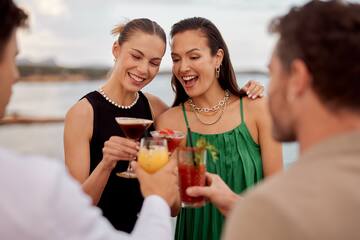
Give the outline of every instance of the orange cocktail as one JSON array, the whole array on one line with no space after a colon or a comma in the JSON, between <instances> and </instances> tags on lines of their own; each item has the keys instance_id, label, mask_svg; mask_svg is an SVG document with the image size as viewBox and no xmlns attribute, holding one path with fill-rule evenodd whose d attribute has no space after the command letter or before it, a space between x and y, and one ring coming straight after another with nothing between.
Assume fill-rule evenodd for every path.
<instances>
[{"instance_id":1,"label":"orange cocktail","mask_svg":"<svg viewBox=\"0 0 360 240\"><path fill-rule=\"evenodd\" d=\"M143 169L149 173L154 173L165 165L166 165L169 160L167 145L167 144L166 140L162 139L154 138L142 138L141 141L140 145L140 149L138 153L138 162Z\"/></svg>"}]
</instances>

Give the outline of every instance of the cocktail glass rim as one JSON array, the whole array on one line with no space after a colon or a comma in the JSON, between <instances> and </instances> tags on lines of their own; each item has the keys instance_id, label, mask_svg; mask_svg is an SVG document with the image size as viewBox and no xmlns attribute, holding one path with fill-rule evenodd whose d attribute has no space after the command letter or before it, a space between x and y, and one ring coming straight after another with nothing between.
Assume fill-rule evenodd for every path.
<instances>
[{"instance_id":1,"label":"cocktail glass rim","mask_svg":"<svg viewBox=\"0 0 360 240\"><path fill-rule=\"evenodd\" d=\"M130 120L132 121L137 120L142 121L139 123L152 124L154 121L150 119L139 118L135 117L115 117L116 122L120 125L123 123L119 123L120 118L122 120Z\"/></svg>"},{"instance_id":2,"label":"cocktail glass rim","mask_svg":"<svg viewBox=\"0 0 360 240\"><path fill-rule=\"evenodd\" d=\"M153 130L155 131L150 131L150 133L153 137L162 138L172 138L181 139L185 137L185 133L183 131L175 130L171 130L175 133L170 135L165 134L161 134L160 131L162 130ZM157 135L159 136L156 136Z\"/></svg>"}]
</instances>

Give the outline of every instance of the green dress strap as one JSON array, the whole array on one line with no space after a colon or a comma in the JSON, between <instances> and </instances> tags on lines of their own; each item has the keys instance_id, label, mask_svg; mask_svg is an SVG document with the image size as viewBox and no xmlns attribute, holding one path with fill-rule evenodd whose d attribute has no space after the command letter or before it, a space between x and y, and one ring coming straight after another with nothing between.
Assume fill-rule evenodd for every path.
<instances>
[{"instance_id":1,"label":"green dress strap","mask_svg":"<svg viewBox=\"0 0 360 240\"><path fill-rule=\"evenodd\" d=\"M182 110L183 112L186 125L187 128L189 128L189 125L187 117L185 108L184 103L181 103L182 107Z\"/></svg>"},{"instance_id":2,"label":"green dress strap","mask_svg":"<svg viewBox=\"0 0 360 240\"><path fill-rule=\"evenodd\" d=\"M241 96L240 101L240 109L241 119L241 123L244 123L244 119L243 104L243 99Z\"/></svg>"},{"instance_id":3,"label":"green dress strap","mask_svg":"<svg viewBox=\"0 0 360 240\"><path fill-rule=\"evenodd\" d=\"M192 135L189 124L187 117L185 108L184 103L181 103L182 107L182 110L184 115L184 119L186 124L187 132L187 140L186 142L187 146L189 142L191 147L193 143L192 139Z\"/></svg>"}]
</instances>

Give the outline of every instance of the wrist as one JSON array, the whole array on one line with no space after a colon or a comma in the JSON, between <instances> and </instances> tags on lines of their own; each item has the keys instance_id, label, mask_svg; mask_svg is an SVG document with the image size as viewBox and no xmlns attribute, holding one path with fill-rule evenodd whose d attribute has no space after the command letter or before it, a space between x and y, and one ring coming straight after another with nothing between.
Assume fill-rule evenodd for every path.
<instances>
[{"instance_id":1,"label":"wrist","mask_svg":"<svg viewBox=\"0 0 360 240\"><path fill-rule=\"evenodd\" d=\"M102 159L98 166L104 171L107 172L111 172L114 168L116 165L116 163L110 162L103 159Z\"/></svg>"},{"instance_id":2,"label":"wrist","mask_svg":"<svg viewBox=\"0 0 360 240\"><path fill-rule=\"evenodd\" d=\"M143 193L144 198L150 198L148 197L152 198L154 197L161 198L165 203L166 201L167 205L171 206L170 201L168 198L159 192L155 191L149 191L145 193Z\"/></svg>"},{"instance_id":3,"label":"wrist","mask_svg":"<svg viewBox=\"0 0 360 240\"><path fill-rule=\"evenodd\" d=\"M236 203L240 198L240 196L235 193L231 191L228 197L227 196L227 201L225 202L227 202L224 207L223 213L225 217L226 217L231 210L235 205Z\"/></svg>"}]
</instances>

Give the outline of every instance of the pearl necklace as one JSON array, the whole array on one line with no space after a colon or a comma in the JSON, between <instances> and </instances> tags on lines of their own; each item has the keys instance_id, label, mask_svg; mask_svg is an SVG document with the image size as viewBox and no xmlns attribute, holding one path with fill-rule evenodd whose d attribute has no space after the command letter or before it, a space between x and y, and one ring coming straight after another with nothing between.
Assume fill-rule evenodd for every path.
<instances>
[{"instance_id":1,"label":"pearl necklace","mask_svg":"<svg viewBox=\"0 0 360 240\"><path fill-rule=\"evenodd\" d=\"M209 108L205 107L200 107L194 104L192 99L190 98L189 97L188 103L194 111L195 112L201 113L202 112L208 113L209 112L217 112L225 106L230 97L230 93L229 90L225 90L225 94L224 98L220 100L217 104L212 107Z\"/></svg>"},{"instance_id":2,"label":"pearl necklace","mask_svg":"<svg viewBox=\"0 0 360 240\"><path fill-rule=\"evenodd\" d=\"M135 95L136 95L134 101L129 105L121 105L117 103L108 97L105 93L102 87L99 88L99 93L109 102L115 106L121 109L129 109L133 107L137 102L139 98L139 94L137 91Z\"/></svg>"}]
</instances>

